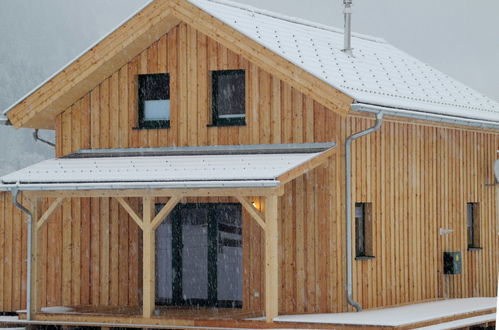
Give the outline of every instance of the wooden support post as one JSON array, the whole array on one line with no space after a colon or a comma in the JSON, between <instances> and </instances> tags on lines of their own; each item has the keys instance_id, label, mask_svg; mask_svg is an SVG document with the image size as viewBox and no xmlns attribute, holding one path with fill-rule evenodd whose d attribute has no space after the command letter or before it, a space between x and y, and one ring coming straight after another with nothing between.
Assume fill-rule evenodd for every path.
<instances>
[{"instance_id":1,"label":"wooden support post","mask_svg":"<svg viewBox=\"0 0 499 330\"><path fill-rule=\"evenodd\" d=\"M39 249L39 241L38 228L37 224L42 215L42 204L40 198L34 198L32 205L32 215L31 238L31 255L27 257L31 258L31 275L29 279L30 283L31 298L30 311L31 317L40 310L39 295L38 293L41 282L41 280L39 277L39 259L40 254Z\"/></svg>"},{"instance_id":2,"label":"wooden support post","mask_svg":"<svg viewBox=\"0 0 499 330\"><path fill-rule=\"evenodd\" d=\"M265 205L265 219L266 223L265 240L265 313L267 322L272 322L274 318L278 316L278 235L278 196L270 196L266 198Z\"/></svg>"},{"instance_id":3,"label":"wooden support post","mask_svg":"<svg viewBox=\"0 0 499 330\"><path fill-rule=\"evenodd\" d=\"M150 197L143 197L143 220L142 218L143 230L143 317L147 318L151 317L155 308L155 232L152 226L152 221L154 217L154 198Z\"/></svg>"}]
</instances>

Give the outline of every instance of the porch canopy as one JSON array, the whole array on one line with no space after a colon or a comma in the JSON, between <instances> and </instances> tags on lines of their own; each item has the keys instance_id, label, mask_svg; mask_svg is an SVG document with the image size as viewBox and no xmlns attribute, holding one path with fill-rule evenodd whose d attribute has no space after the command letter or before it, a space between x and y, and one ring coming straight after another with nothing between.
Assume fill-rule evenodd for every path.
<instances>
[{"instance_id":1,"label":"porch canopy","mask_svg":"<svg viewBox=\"0 0 499 330\"><path fill-rule=\"evenodd\" d=\"M267 321L271 321L278 315L278 197L284 193L284 184L324 163L334 152L335 143L299 144L192 147L142 149L116 149L82 150L64 157L44 161L0 178L0 190L23 191L32 202L33 223L31 232L32 240L31 302L28 308L34 315L39 309L36 284L37 268L37 232L66 198L91 197L114 197L143 231L143 317L150 318L155 308L155 230L183 197L220 196L231 196L236 198L262 229L265 235L265 309ZM138 214L127 202L126 197L142 197L142 216ZM155 212L155 197L171 197L159 212ZM248 197L265 197L264 210L257 209ZM52 204L42 213L41 198L54 198Z\"/></svg>"}]
</instances>

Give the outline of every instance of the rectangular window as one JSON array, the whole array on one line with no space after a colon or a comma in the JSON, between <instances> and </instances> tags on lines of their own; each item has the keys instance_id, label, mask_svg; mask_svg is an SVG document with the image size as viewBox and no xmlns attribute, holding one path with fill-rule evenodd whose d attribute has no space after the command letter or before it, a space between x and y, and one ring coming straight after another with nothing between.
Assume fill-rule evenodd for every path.
<instances>
[{"instance_id":1,"label":"rectangular window","mask_svg":"<svg viewBox=\"0 0 499 330\"><path fill-rule=\"evenodd\" d=\"M241 125L245 125L245 70L224 70L222 71L212 71L212 120L214 126Z\"/></svg>"},{"instance_id":2,"label":"rectangular window","mask_svg":"<svg viewBox=\"0 0 499 330\"><path fill-rule=\"evenodd\" d=\"M170 97L169 74L165 73L166 74L146 74L138 76L138 82L139 88L138 92L139 104L139 128L168 128L170 124Z\"/></svg>"},{"instance_id":3,"label":"rectangular window","mask_svg":"<svg viewBox=\"0 0 499 330\"><path fill-rule=\"evenodd\" d=\"M479 227L479 203L467 203L467 225L468 247L469 249L480 248L480 243L479 239L480 234Z\"/></svg>"},{"instance_id":4,"label":"rectangular window","mask_svg":"<svg viewBox=\"0 0 499 330\"><path fill-rule=\"evenodd\" d=\"M372 203L355 203L355 237L356 241L355 245L356 249L356 259L367 259L374 258L372 248Z\"/></svg>"}]
</instances>

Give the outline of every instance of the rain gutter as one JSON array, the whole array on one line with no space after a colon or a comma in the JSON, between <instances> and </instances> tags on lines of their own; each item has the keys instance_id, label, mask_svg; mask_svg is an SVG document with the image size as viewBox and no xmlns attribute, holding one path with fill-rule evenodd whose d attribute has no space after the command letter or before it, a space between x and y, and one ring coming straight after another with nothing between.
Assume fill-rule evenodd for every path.
<instances>
[{"instance_id":1,"label":"rain gutter","mask_svg":"<svg viewBox=\"0 0 499 330\"><path fill-rule=\"evenodd\" d=\"M372 113L384 112L384 115L401 117L413 119L431 121L451 124L468 126L489 129L499 130L499 122L486 121L466 118L462 117L437 114L403 109L399 109L374 105L359 103L355 103L350 106L353 111Z\"/></svg>"},{"instance_id":2,"label":"rain gutter","mask_svg":"<svg viewBox=\"0 0 499 330\"><path fill-rule=\"evenodd\" d=\"M376 122L374 126L363 131L354 134L348 137L345 142L345 159L346 169L345 173L346 191L346 261L347 267L346 271L347 279L347 300L349 304L353 306L356 310L358 312L362 311L362 306L353 299L353 283L352 260L353 260L352 253L352 219L351 173L351 144L354 140L375 132L381 128L384 113L379 111L376 115Z\"/></svg>"},{"instance_id":3,"label":"rain gutter","mask_svg":"<svg viewBox=\"0 0 499 330\"><path fill-rule=\"evenodd\" d=\"M74 191L97 190L135 189L139 190L148 189L170 189L205 188L267 188L278 187L281 181L273 180L249 180L247 181L203 181L191 182L187 181L164 183L166 182L148 182L133 184L135 183L110 182L112 183L25 183L18 184L0 183L0 191L10 191L14 189L18 189L24 191Z\"/></svg>"}]
</instances>

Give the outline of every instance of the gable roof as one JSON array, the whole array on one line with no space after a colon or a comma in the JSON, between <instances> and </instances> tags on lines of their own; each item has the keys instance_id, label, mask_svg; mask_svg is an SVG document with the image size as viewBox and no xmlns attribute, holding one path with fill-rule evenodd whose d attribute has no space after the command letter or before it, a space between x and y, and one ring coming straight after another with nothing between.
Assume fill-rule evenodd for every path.
<instances>
[{"instance_id":1,"label":"gable roof","mask_svg":"<svg viewBox=\"0 0 499 330\"><path fill-rule=\"evenodd\" d=\"M499 126L499 103L487 97L390 45L383 40L358 34L353 35L354 57L343 52L343 31L322 25L265 11L231 2L218 0L169 0L165 1L149 1L144 8L66 67L8 109L5 113L16 127L52 128L53 122L49 117L63 111L115 70L130 60L151 43L181 21L191 25L237 53L242 55L319 102L341 114L345 113L352 102L391 108L394 112L406 110L483 121ZM40 113L51 114L41 118Z\"/></svg>"},{"instance_id":2,"label":"gable roof","mask_svg":"<svg viewBox=\"0 0 499 330\"><path fill-rule=\"evenodd\" d=\"M412 110L489 121L499 122L499 103L485 96L398 49L381 39L357 34L353 34L353 57L341 51L343 47L343 31L326 26L261 10L227 1L213 0L188 0L193 4L240 32L351 97L357 102L401 109Z\"/></svg>"}]
</instances>

